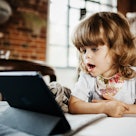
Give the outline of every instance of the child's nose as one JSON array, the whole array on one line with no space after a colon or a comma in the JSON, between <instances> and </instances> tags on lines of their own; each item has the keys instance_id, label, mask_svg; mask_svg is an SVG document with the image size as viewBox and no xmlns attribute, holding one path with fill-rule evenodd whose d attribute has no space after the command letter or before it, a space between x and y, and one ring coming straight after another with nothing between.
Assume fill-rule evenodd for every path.
<instances>
[{"instance_id":1,"label":"child's nose","mask_svg":"<svg viewBox=\"0 0 136 136\"><path fill-rule=\"evenodd\" d=\"M91 58L92 58L92 54L90 50L86 51L85 57L86 59Z\"/></svg>"}]
</instances>

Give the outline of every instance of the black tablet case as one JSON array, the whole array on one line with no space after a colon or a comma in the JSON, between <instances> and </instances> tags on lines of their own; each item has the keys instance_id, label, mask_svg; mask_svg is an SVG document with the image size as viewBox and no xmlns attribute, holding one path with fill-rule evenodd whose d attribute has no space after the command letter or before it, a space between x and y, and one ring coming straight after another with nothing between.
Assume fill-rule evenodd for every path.
<instances>
[{"instance_id":1,"label":"black tablet case","mask_svg":"<svg viewBox=\"0 0 136 136\"><path fill-rule=\"evenodd\" d=\"M2 94L4 98L9 104L12 107L5 112L5 116L3 113L4 118L0 117L0 123L4 123L4 124L13 128L15 128L28 133L41 136L47 135L58 134L62 134L69 131L71 129L69 124L65 117L63 112L55 100L54 96L48 88L40 73L31 71L27 72L1 72L0 75L0 91ZM29 127L24 127L27 126Z\"/></svg>"}]
</instances>

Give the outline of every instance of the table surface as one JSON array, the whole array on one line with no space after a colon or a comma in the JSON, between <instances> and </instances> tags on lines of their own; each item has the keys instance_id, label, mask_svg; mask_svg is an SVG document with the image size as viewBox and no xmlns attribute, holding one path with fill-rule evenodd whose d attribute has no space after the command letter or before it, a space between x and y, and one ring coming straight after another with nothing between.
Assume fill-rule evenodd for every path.
<instances>
[{"instance_id":1,"label":"table surface","mask_svg":"<svg viewBox=\"0 0 136 136\"><path fill-rule=\"evenodd\" d=\"M136 136L136 114L134 114L124 115L123 117L119 118L108 117L104 114L86 114L74 115L66 113L65 115L68 121L71 126L72 129L75 130L81 127L81 126L85 126L77 133L73 135L75 136ZM8 108L9 106L7 102L0 102L0 114Z\"/></svg>"},{"instance_id":2,"label":"table surface","mask_svg":"<svg viewBox=\"0 0 136 136\"><path fill-rule=\"evenodd\" d=\"M89 123L80 131L73 136L136 136L136 116L135 114L125 115L123 117L119 118L108 117L104 116L101 114L94 114L96 115L87 115L84 117L79 117L79 119L77 119L77 123L74 123L77 124L80 122L82 122L83 119L86 120L88 116L88 122L91 118L94 119L98 117L100 118L94 121ZM67 117L68 120L71 126L75 129L77 127L73 125L73 119L71 117ZM81 123L79 124L82 125Z\"/></svg>"}]
</instances>

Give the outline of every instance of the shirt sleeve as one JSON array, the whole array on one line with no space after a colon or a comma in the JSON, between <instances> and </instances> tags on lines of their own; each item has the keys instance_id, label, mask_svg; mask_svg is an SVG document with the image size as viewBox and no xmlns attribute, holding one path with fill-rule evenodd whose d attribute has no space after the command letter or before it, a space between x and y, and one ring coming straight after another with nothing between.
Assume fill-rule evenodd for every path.
<instances>
[{"instance_id":1,"label":"shirt sleeve","mask_svg":"<svg viewBox=\"0 0 136 136\"><path fill-rule=\"evenodd\" d=\"M89 93L92 89L93 87L94 89L94 79L95 78L91 77L91 75L81 72L78 80L76 84L75 85L74 89L72 91L72 95L84 101L88 102L89 94Z\"/></svg>"}]
</instances>

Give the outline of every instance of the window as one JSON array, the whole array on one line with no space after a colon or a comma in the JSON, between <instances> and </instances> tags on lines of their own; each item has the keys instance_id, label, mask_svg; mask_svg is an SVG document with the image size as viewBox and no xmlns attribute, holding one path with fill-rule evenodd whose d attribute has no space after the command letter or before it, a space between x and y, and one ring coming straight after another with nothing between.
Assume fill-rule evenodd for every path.
<instances>
[{"instance_id":1,"label":"window","mask_svg":"<svg viewBox=\"0 0 136 136\"><path fill-rule=\"evenodd\" d=\"M49 64L55 67L76 67L78 62L78 56L76 48L74 46L71 41L71 35L73 30L75 26L84 15L91 14L100 11L112 11L116 12L117 8L117 1L115 0L50 0L48 29L48 39L47 50L48 48L47 56L47 60Z\"/></svg>"}]
</instances>

